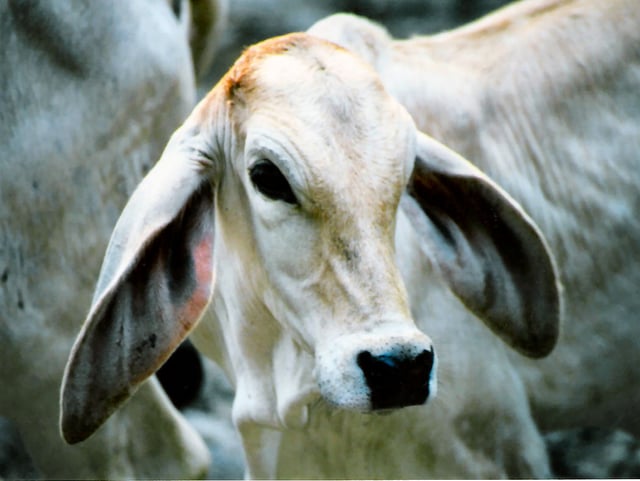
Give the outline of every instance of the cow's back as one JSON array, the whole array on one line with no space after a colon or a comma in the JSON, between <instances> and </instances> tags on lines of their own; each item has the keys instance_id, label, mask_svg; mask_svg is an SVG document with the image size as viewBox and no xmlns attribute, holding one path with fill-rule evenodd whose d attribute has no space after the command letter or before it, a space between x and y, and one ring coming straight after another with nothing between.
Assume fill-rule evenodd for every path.
<instances>
[{"instance_id":1,"label":"cow's back","mask_svg":"<svg viewBox=\"0 0 640 481\"><path fill-rule=\"evenodd\" d=\"M640 402L640 353L638 349L640 300L640 223L636 222L640 204L640 13L634 1L608 2L564 2L555 7L546 2L527 2L505 11L505 18L540 3L541 12L520 22L484 20L473 26L437 36L397 43L394 62L382 72L388 87L413 114L418 127L454 149L481 168L523 205L543 231L557 260L564 289L564 320L560 341L552 355L541 361L530 361L514 354L513 360L528 387L534 413L543 430L586 425L617 426L640 434L640 419L635 408Z\"/></svg>"}]
</instances>

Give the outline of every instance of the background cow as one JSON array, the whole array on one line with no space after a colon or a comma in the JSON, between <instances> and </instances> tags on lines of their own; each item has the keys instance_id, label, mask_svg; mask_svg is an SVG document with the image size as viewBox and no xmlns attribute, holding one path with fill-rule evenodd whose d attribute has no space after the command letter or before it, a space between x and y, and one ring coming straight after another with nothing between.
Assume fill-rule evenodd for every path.
<instances>
[{"instance_id":1,"label":"background cow","mask_svg":"<svg viewBox=\"0 0 640 481\"><path fill-rule=\"evenodd\" d=\"M559 346L547 359L533 364L515 355L511 360L524 380L536 420L543 430L577 426L619 427L640 436L640 417L632 407L640 404L640 381L637 313L640 308L640 298L634 294L640 284L640 225L634 220L640 204L639 148L640 144L640 12L635 1L619 0L603 4L596 1L535 0L517 3L467 26L435 36L393 41L384 29L358 17L338 15L319 22L309 32L353 49L375 66L388 90L410 111L418 127L465 156L513 195L530 213L548 239L559 266L564 292L564 323Z\"/></svg>"},{"instance_id":2,"label":"background cow","mask_svg":"<svg viewBox=\"0 0 640 481\"><path fill-rule=\"evenodd\" d=\"M92 293L92 286L109 233L129 193L157 157L167 138L195 103L194 62L205 69L210 63L220 21L215 1L188 1L142 2L117 1L45 2L12 0L0 3L0 206L0 379L0 414L13 421L38 471L29 474L58 478L195 477L206 474L210 455L197 433L180 417L154 380L145 386L131 403L84 445L69 447L61 438L58 425L60 385L64 364Z\"/></svg>"}]
</instances>

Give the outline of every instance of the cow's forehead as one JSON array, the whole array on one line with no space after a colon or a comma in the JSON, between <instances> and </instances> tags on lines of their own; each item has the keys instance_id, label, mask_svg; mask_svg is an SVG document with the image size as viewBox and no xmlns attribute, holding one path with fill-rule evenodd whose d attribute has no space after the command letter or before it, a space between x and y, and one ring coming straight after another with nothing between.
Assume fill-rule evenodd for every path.
<instances>
[{"instance_id":1,"label":"cow's forehead","mask_svg":"<svg viewBox=\"0 0 640 481\"><path fill-rule=\"evenodd\" d=\"M227 96L232 99L237 98L240 93L249 96L263 92L269 92L271 96L281 90L288 94L294 91L302 91L309 94L304 88L311 84L317 88L324 82L331 82L320 93L332 89L332 80L338 80L357 86L355 93L370 89L383 92L384 87L372 68L337 45L302 33L296 33L273 38L254 45L246 50L227 74L223 83Z\"/></svg>"},{"instance_id":2,"label":"cow's forehead","mask_svg":"<svg viewBox=\"0 0 640 481\"><path fill-rule=\"evenodd\" d=\"M388 96L375 72L366 64L339 47L304 34L293 34L258 44L247 51L230 71L225 86L227 94L236 112L234 116L244 136L252 126L260 125L262 133L270 133L297 154L303 176L311 180L310 184L329 196L342 189L341 196L364 195L366 191L375 191L377 198L397 197L401 190L406 168L404 164L412 144L410 140L411 124L406 113Z\"/></svg>"}]
</instances>

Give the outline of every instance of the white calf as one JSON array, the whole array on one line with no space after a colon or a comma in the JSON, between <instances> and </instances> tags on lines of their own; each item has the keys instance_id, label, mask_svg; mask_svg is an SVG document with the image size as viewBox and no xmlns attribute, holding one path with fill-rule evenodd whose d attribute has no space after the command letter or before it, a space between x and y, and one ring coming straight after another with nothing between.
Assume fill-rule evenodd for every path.
<instances>
[{"instance_id":1,"label":"white calf","mask_svg":"<svg viewBox=\"0 0 640 481\"><path fill-rule=\"evenodd\" d=\"M511 361L524 381L537 423L545 429L591 426L623 428L640 436L640 368L639 336L640 287L640 153L640 9L637 1L535 1L518 3L460 29L429 37L418 37L402 41L391 39L383 28L363 19L347 15L330 16L310 29L310 33L330 39L362 55L377 69L388 91L407 108L420 128L471 160L522 203L541 228L556 257L565 291L564 325L558 346L550 357L534 364L514 355Z\"/></svg>"},{"instance_id":2,"label":"white calf","mask_svg":"<svg viewBox=\"0 0 640 481\"><path fill-rule=\"evenodd\" d=\"M70 443L85 439L152 373L204 316L194 336L203 351L224 367L237 390L232 414L243 439L250 477L405 477L548 476L545 448L529 412L523 386L511 366L506 345L469 313L473 312L511 347L534 358L548 354L557 340L560 305L554 263L536 226L513 200L474 166L417 130L407 112L387 94L372 69L342 48L305 34L290 34L250 47L175 133L158 163L138 187L121 215L107 250L90 314L75 344L66 371L62 397L62 431Z\"/></svg>"}]
</instances>

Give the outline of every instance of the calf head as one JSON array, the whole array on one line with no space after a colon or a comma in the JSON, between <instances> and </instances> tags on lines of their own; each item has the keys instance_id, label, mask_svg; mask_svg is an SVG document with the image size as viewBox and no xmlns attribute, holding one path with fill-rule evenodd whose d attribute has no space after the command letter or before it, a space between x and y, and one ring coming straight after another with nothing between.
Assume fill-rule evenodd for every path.
<instances>
[{"instance_id":1,"label":"calf head","mask_svg":"<svg viewBox=\"0 0 640 481\"><path fill-rule=\"evenodd\" d=\"M456 294L508 343L532 357L548 353L557 336L558 298L553 264L540 234L518 205L467 161L417 131L405 110L386 94L375 73L361 61L333 44L302 34L291 34L250 47L173 136L161 158L132 195L112 235L89 316L73 348L62 385L62 431L68 442L85 439L163 362L196 325L207 307L217 325L222 359L238 386L238 396L260 398L259 393L305 402L315 394L339 408L369 411L424 403L435 391L435 354L429 338L416 327L411 315L405 288L394 259L395 218L406 186L420 213L432 227L423 234L432 237L433 256ZM248 392L241 387L256 370L259 374ZM465 203L478 215L477 221L466 216Z\"/></svg>"}]
</instances>

